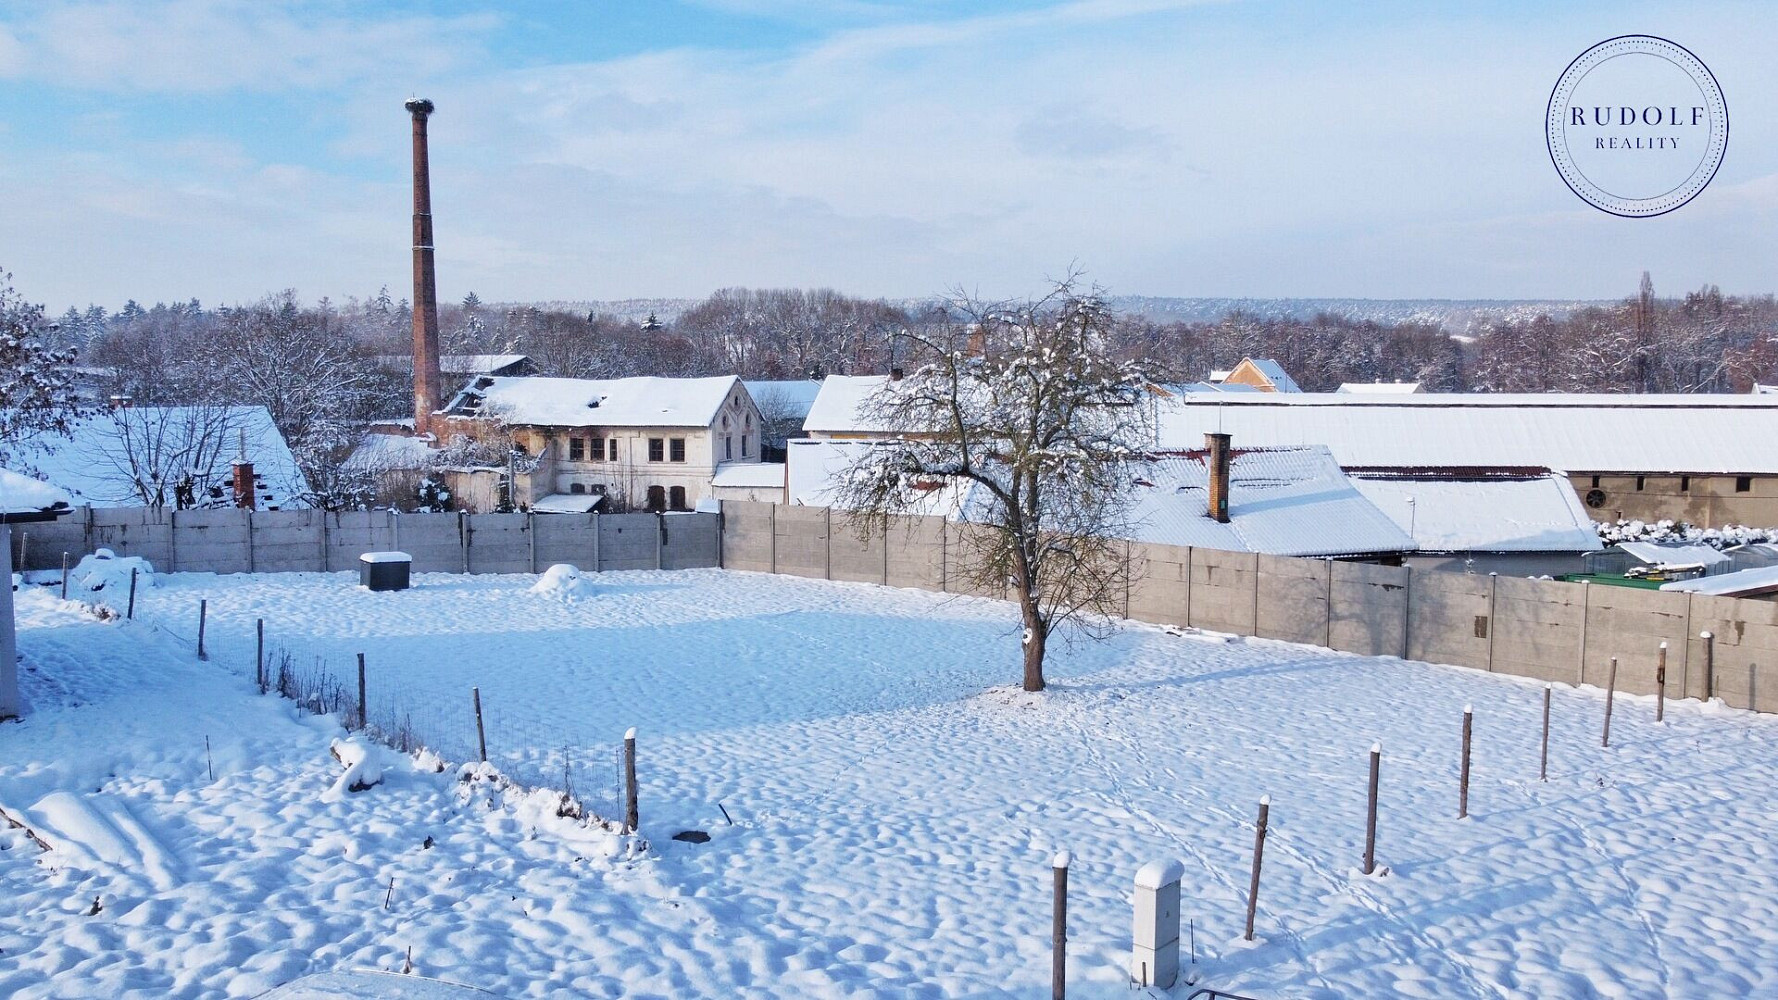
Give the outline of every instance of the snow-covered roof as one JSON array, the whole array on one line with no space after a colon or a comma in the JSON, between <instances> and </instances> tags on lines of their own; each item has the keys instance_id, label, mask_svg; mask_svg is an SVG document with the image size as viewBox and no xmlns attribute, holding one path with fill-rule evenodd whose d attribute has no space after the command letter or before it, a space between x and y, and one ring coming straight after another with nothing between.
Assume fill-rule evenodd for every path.
<instances>
[{"instance_id":1,"label":"snow-covered roof","mask_svg":"<svg viewBox=\"0 0 1778 1000\"><path fill-rule=\"evenodd\" d=\"M364 435L343 464L348 471L375 473L431 468L436 453L428 439L409 435L372 433Z\"/></svg>"},{"instance_id":2,"label":"snow-covered roof","mask_svg":"<svg viewBox=\"0 0 1778 1000\"><path fill-rule=\"evenodd\" d=\"M1243 383L1221 383L1205 381L1190 383L1169 383L1159 384L1153 387L1169 395L1179 395L1187 393L1256 393L1264 391L1259 387Z\"/></svg>"},{"instance_id":3,"label":"snow-covered roof","mask_svg":"<svg viewBox=\"0 0 1778 1000\"><path fill-rule=\"evenodd\" d=\"M763 488L780 488L784 486L786 467L784 463L746 462L727 462L718 465L711 482L714 487Z\"/></svg>"},{"instance_id":4,"label":"snow-covered roof","mask_svg":"<svg viewBox=\"0 0 1778 1000\"><path fill-rule=\"evenodd\" d=\"M819 391L803 424L804 430L810 432L841 433L856 432L886 432L888 428L866 419L859 413L864 400L888 381L887 375L846 376L842 375L829 375L820 385Z\"/></svg>"},{"instance_id":5,"label":"snow-covered roof","mask_svg":"<svg viewBox=\"0 0 1778 1000\"><path fill-rule=\"evenodd\" d=\"M1706 567L1726 564L1731 561L1729 557L1711 546L1699 544L1670 544L1636 541L1618 542L1614 547L1651 566L1685 566L1700 565Z\"/></svg>"},{"instance_id":6,"label":"snow-covered roof","mask_svg":"<svg viewBox=\"0 0 1778 1000\"><path fill-rule=\"evenodd\" d=\"M1410 531L1419 550L1432 552L1592 552L1603 548L1598 533L1566 476L1556 473L1533 476L1442 477L1360 474L1351 476L1354 486L1401 527Z\"/></svg>"},{"instance_id":7,"label":"snow-covered roof","mask_svg":"<svg viewBox=\"0 0 1778 1000\"><path fill-rule=\"evenodd\" d=\"M1660 589L1666 591L1676 591L1718 596L1750 596L1778 591L1778 566L1769 566L1725 573L1713 576L1705 576L1663 584Z\"/></svg>"},{"instance_id":8,"label":"snow-covered roof","mask_svg":"<svg viewBox=\"0 0 1778 1000\"><path fill-rule=\"evenodd\" d=\"M1428 394L1389 396L1330 393L1219 396L1188 395L1160 401L1156 408L1158 448L1201 447L1205 431L1231 432L1236 447L1326 444L1347 469L1484 468L1531 468L1591 472L1729 474L1778 474L1778 399L1751 395Z\"/></svg>"},{"instance_id":9,"label":"snow-covered roof","mask_svg":"<svg viewBox=\"0 0 1778 1000\"><path fill-rule=\"evenodd\" d=\"M256 504L260 509L304 507L308 484L268 410L262 406L202 407L132 407L99 413L75 424L70 438L44 433L21 443L14 453L19 463L68 491L75 503L101 507L140 506L144 502L134 490L128 470L132 451L138 459L151 450L162 457L153 463L170 476L180 470L179 456L193 440L205 445L191 456L199 486L209 490L195 499L200 506L232 504L232 466L243 447L258 480ZM174 481L164 484L165 504L175 505Z\"/></svg>"},{"instance_id":10,"label":"snow-covered roof","mask_svg":"<svg viewBox=\"0 0 1778 1000\"><path fill-rule=\"evenodd\" d=\"M1421 393L1421 382L1397 382L1342 383L1336 392L1344 394L1405 395Z\"/></svg>"},{"instance_id":11,"label":"snow-covered roof","mask_svg":"<svg viewBox=\"0 0 1778 1000\"><path fill-rule=\"evenodd\" d=\"M72 507L72 497L64 490L49 483L5 469L0 467L0 515L15 514L34 514Z\"/></svg>"},{"instance_id":12,"label":"snow-covered roof","mask_svg":"<svg viewBox=\"0 0 1778 1000\"><path fill-rule=\"evenodd\" d=\"M790 380L744 380L744 385L757 405L763 405L763 401L770 399L776 402L785 415L806 418L822 388L823 382L811 379Z\"/></svg>"},{"instance_id":13,"label":"snow-covered roof","mask_svg":"<svg viewBox=\"0 0 1778 1000\"><path fill-rule=\"evenodd\" d=\"M1260 371L1279 393L1302 393L1301 388L1276 359L1248 358L1244 361Z\"/></svg>"},{"instance_id":14,"label":"snow-covered roof","mask_svg":"<svg viewBox=\"0 0 1778 1000\"><path fill-rule=\"evenodd\" d=\"M1357 489L1324 447L1235 449L1231 456L1228 524L1208 517L1209 462L1202 451L1158 457L1140 468L1140 483L1128 515L1133 526L1131 537L1141 541L1290 556L1324 556L1406 551L1414 547L1409 535Z\"/></svg>"},{"instance_id":15,"label":"snow-covered roof","mask_svg":"<svg viewBox=\"0 0 1778 1000\"><path fill-rule=\"evenodd\" d=\"M531 504L531 510L538 513L567 513L584 514L592 511L606 498L600 494L584 493L586 494L551 494L537 500Z\"/></svg>"},{"instance_id":16,"label":"snow-covered roof","mask_svg":"<svg viewBox=\"0 0 1778 1000\"><path fill-rule=\"evenodd\" d=\"M518 425L578 427L709 427L732 389L740 380L733 376L696 378L639 377L605 380L540 377L482 377L458 393L447 408L452 415L494 417Z\"/></svg>"},{"instance_id":17,"label":"snow-covered roof","mask_svg":"<svg viewBox=\"0 0 1778 1000\"><path fill-rule=\"evenodd\" d=\"M837 506L832 490L843 481L848 469L871 448L882 447L881 441L842 441L819 439L793 439L787 442L786 484L788 504L814 506ZM943 487L930 491L910 514L955 517L963 506L969 490L959 483L947 483Z\"/></svg>"},{"instance_id":18,"label":"snow-covered roof","mask_svg":"<svg viewBox=\"0 0 1778 1000\"><path fill-rule=\"evenodd\" d=\"M530 360L526 354L480 354L476 355L442 355L439 360L441 373L462 376L493 374L513 366L522 364ZM385 367L405 371L412 371L413 357L408 355L378 356L378 362Z\"/></svg>"}]
</instances>

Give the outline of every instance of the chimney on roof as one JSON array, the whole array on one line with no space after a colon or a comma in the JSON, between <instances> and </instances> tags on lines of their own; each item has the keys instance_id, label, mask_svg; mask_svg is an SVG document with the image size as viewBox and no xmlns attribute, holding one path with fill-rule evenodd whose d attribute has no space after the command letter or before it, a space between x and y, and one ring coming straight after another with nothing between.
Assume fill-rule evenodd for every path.
<instances>
[{"instance_id":1,"label":"chimney on roof","mask_svg":"<svg viewBox=\"0 0 1778 1000\"><path fill-rule=\"evenodd\" d=\"M412 137L413 207L412 250L415 432L421 434L427 433L434 412L442 405L439 351L439 332L430 195L427 120L435 108L431 101L415 97L404 104L411 116Z\"/></svg>"},{"instance_id":2,"label":"chimney on roof","mask_svg":"<svg viewBox=\"0 0 1778 1000\"><path fill-rule=\"evenodd\" d=\"M235 506L249 510L255 509L256 503L254 467L251 462L240 460L232 464L232 493Z\"/></svg>"},{"instance_id":3,"label":"chimney on roof","mask_svg":"<svg viewBox=\"0 0 1778 1000\"><path fill-rule=\"evenodd\" d=\"M1231 449L1231 435L1227 433L1206 433L1207 464L1209 469L1208 516L1221 523L1229 523L1229 492Z\"/></svg>"}]
</instances>

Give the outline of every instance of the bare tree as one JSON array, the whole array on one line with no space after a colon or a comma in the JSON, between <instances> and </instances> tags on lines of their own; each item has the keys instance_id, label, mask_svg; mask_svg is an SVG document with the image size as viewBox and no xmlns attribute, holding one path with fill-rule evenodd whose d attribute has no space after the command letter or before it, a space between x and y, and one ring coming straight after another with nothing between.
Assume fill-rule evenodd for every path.
<instances>
[{"instance_id":1,"label":"bare tree","mask_svg":"<svg viewBox=\"0 0 1778 1000\"><path fill-rule=\"evenodd\" d=\"M905 334L911 351L902 355L917 367L900 380L891 380L864 402L866 418L898 435L892 442L866 450L835 490L837 504L851 509L852 524L861 532L880 529L888 515L920 510L937 485L961 488L963 516L976 528L966 532L960 570L975 588L1014 589L1023 621L1023 687L1029 691L1043 690L1046 643L1058 628L1069 623L1090 635L1103 635L1120 609L1129 569L1120 537L1133 483L1129 467L1148 438L1142 399L1149 383L1143 362L1113 359L1105 339L1115 320L1097 290L1081 292L1070 277L1040 301L986 306L960 299L952 304L953 320Z\"/></svg>"},{"instance_id":2,"label":"bare tree","mask_svg":"<svg viewBox=\"0 0 1778 1000\"><path fill-rule=\"evenodd\" d=\"M111 424L97 435L96 460L101 478L114 492L106 499L137 502L156 509L171 505L178 509L232 505L233 499L227 480L229 465L225 457L236 451L240 434L245 430L244 409L218 404L201 404L175 407L120 407L98 422Z\"/></svg>"}]
</instances>

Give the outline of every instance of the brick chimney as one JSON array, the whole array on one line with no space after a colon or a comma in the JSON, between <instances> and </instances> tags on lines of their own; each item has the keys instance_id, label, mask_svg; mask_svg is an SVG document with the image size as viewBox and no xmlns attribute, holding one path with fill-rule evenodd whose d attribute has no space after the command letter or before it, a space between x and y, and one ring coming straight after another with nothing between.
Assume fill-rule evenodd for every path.
<instances>
[{"instance_id":1,"label":"brick chimney","mask_svg":"<svg viewBox=\"0 0 1778 1000\"><path fill-rule=\"evenodd\" d=\"M1207 464L1209 469L1208 516L1221 523L1229 523L1229 490L1231 455L1231 435L1224 433L1206 433Z\"/></svg>"},{"instance_id":2,"label":"brick chimney","mask_svg":"<svg viewBox=\"0 0 1778 1000\"><path fill-rule=\"evenodd\" d=\"M235 506L249 510L256 509L256 499L254 466L250 461L235 461L232 466L232 493Z\"/></svg>"},{"instance_id":3,"label":"brick chimney","mask_svg":"<svg viewBox=\"0 0 1778 1000\"><path fill-rule=\"evenodd\" d=\"M413 218L413 319L415 434L427 434L434 412L442 406L439 352L439 332L430 195L427 120L435 108L430 100L415 98L404 103L412 119Z\"/></svg>"}]
</instances>

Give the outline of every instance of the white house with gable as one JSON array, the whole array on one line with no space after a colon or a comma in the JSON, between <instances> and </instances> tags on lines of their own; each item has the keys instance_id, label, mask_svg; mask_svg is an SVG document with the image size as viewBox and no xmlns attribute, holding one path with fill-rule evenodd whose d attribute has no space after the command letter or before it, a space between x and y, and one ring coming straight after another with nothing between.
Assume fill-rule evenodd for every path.
<instances>
[{"instance_id":1,"label":"white house with gable","mask_svg":"<svg viewBox=\"0 0 1778 1000\"><path fill-rule=\"evenodd\" d=\"M618 509L657 511L690 511L713 492L712 482L782 480L781 466L773 475L738 468L760 465L762 417L739 377L688 378L641 377L605 380L532 377L481 377L464 387L447 405L445 429L470 433L494 427L508 435L524 459L511 468L513 506L541 512L581 512ZM493 493L472 487L458 487L458 497L473 508L489 508ZM477 470L492 483L501 470Z\"/></svg>"}]
</instances>

